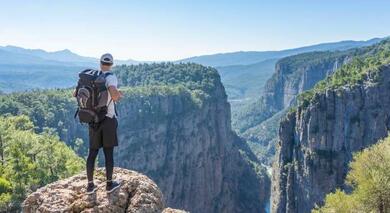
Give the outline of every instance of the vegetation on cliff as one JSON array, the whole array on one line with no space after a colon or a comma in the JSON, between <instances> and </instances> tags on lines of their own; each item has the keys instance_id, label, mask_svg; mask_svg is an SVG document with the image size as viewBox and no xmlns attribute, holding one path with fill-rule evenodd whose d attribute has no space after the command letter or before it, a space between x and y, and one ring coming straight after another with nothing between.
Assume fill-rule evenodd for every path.
<instances>
[{"instance_id":1,"label":"vegetation on cliff","mask_svg":"<svg viewBox=\"0 0 390 213\"><path fill-rule=\"evenodd\" d=\"M0 167L0 212L6 212L19 207L20 204L28 193L35 190L40 187L57 180L68 177L82 170L85 162L81 159L54 134L48 129L43 130L41 134L34 133L34 126L27 116L8 116L6 117L0 117L0 158L1 162Z\"/></svg>"},{"instance_id":2,"label":"vegetation on cliff","mask_svg":"<svg viewBox=\"0 0 390 213\"><path fill-rule=\"evenodd\" d=\"M325 206L313 210L314 213L323 213L338 212L342 213L355 212L390 212L390 136L382 141L360 152L355 154L353 160L350 164L350 169L345 182L352 188L352 192L348 193L338 189L333 193L326 195Z\"/></svg>"},{"instance_id":3,"label":"vegetation on cliff","mask_svg":"<svg viewBox=\"0 0 390 213\"><path fill-rule=\"evenodd\" d=\"M362 48L358 51L362 53L355 56L350 63L343 65L340 69L336 70L334 74L319 82L318 82L314 88L303 93L298 97L298 104L304 107L308 105L313 98L317 93L323 93L329 89L336 89L345 86L353 86L361 83L366 80L376 81L378 76L377 74L381 67L390 63L390 40L384 40L378 44L371 46Z\"/></svg>"},{"instance_id":4,"label":"vegetation on cliff","mask_svg":"<svg viewBox=\"0 0 390 213\"><path fill-rule=\"evenodd\" d=\"M131 65L123 65L115 67L113 71L115 72L122 86L136 87L139 86L149 86L153 85L158 86L181 86L195 92L198 90L206 92L212 92L219 83L220 79L218 72L214 68L202 66L202 65L191 63L182 63L178 64L170 63L155 63L151 64Z\"/></svg>"},{"instance_id":5,"label":"vegetation on cliff","mask_svg":"<svg viewBox=\"0 0 390 213\"><path fill-rule=\"evenodd\" d=\"M49 90L33 90L35 91L21 93L21 92L4 95L0 95L0 115L27 115L33 123L35 132L40 133L49 128L63 140L65 143L82 156L86 155L87 151L86 146L80 138L74 138L69 135L77 135L80 137L87 134L84 128L75 128L75 122L74 115L77 106L76 102L72 96L72 91L68 89L53 89Z\"/></svg>"}]
</instances>

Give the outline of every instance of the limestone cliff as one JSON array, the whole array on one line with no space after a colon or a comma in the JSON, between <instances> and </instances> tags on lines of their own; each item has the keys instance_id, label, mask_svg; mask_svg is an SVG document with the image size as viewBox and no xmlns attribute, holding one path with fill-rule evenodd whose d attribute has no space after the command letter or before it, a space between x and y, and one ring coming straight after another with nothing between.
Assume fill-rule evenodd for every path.
<instances>
[{"instance_id":1,"label":"limestone cliff","mask_svg":"<svg viewBox=\"0 0 390 213\"><path fill-rule=\"evenodd\" d=\"M96 172L95 183L98 188L97 192L89 196L85 192L87 181L86 175L82 174L58 181L39 189L27 197L23 204L23 212L28 213L38 213L61 212L67 213L76 212L86 213L89 212L114 212L119 213L121 212L136 213L142 212L147 213L158 213L162 212L178 213L183 211L168 208L164 210L163 200L161 192L155 183L147 177L139 173L119 168L115 168L115 178L121 181L121 187L117 190L109 194L105 190L105 179L104 170L100 169Z\"/></svg>"},{"instance_id":2,"label":"limestone cliff","mask_svg":"<svg viewBox=\"0 0 390 213\"><path fill-rule=\"evenodd\" d=\"M322 93L317 93L307 106L303 105L299 106L296 111L288 114L280 124L277 159L274 165L272 191L272 212L309 212L317 204L321 204L325 195L338 187L344 187L344 179L348 169L348 165L353 153L362 149L376 142L387 135L390 128L390 66L381 66L374 79L369 72L363 82L351 86L347 85L336 89L329 89Z\"/></svg>"},{"instance_id":3,"label":"limestone cliff","mask_svg":"<svg viewBox=\"0 0 390 213\"><path fill-rule=\"evenodd\" d=\"M209 93L209 98L198 105L191 101L191 96L183 94L163 96L157 95L127 96L119 106L120 124L119 139L121 143L116 154L116 161L118 166L132 169L143 172L154 179L164 194L167 205L194 212L263 212L269 190L270 181L263 170L262 176L258 177L254 171L254 166L244 159L242 150L249 152L243 141L237 137L231 129L230 118L230 109L222 83L217 82L213 91ZM256 158L252 155L249 159L255 162Z\"/></svg>"},{"instance_id":4,"label":"limestone cliff","mask_svg":"<svg viewBox=\"0 0 390 213\"><path fill-rule=\"evenodd\" d=\"M301 93L314 87L315 84L330 75L338 68L344 64L349 62L353 55L361 53L357 49L337 52L316 52L308 53L287 57L280 60L276 63L275 72L272 77L268 80L264 88L264 94L258 100L244 108L243 113L235 120L240 120L241 136L245 138L254 147L254 150L262 150L258 156L262 163L271 165L275 151L275 146L280 119L290 107L296 104L296 97Z\"/></svg>"},{"instance_id":5,"label":"limestone cliff","mask_svg":"<svg viewBox=\"0 0 390 213\"><path fill-rule=\"evenodd\" d=\"M239 115L237 119L245 119L234 126L238 128L243 132L259 124L272 116L276 113L281 111L289 107L295 103L296 96L306 90L310 89L319 81L324 79L342 65L348 62L352 56L361 53L355 49L351 50L338 52L314 52L301 54L280 59L275 66L275 71L271 78L267 80L261 95L257 100L243 108L243 113Z\"/></svg>"},{"instance_id":6,"label":"limestone cliff","mask_svg":"<svg viewBox=\"0 0 390 213\"><path fill-rule=\"evenodd\" d=\"M279 60L275 67L275 73L267 83L265 87L265 102L267 106L274 110L279 111L289 107L295 103L296 96L304 91L313 88L316 83L324 79L331 74L337 69L350 60L353 53L353 51L345 51L343 52L321 52L307 53L289 57Z\"/></svg>"}]
</instances>

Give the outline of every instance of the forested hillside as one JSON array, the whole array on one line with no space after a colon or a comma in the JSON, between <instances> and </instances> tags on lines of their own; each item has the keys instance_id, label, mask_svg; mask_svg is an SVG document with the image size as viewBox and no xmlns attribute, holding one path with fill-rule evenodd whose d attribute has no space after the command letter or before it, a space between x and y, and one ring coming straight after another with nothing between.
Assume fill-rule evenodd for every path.
<instances>
[{"instance_id":1,"label":"forested hillside","mask_svg":"<svg viewBox=\"0 0 390 213\"><path fill-rule=\"evenodd\" d=\"M28 194L40 187L57 180L71 176L81 171L84 167L84 160L76 155L72 150L59 140L58 136L51 132L50 129L44 129L42 133L38 134L34 132L34 126L27 116L19 116L15 117L11 116L2 116L0 119L0 158L1 162L0 167L0 211L3 212L17 211L20 207L21 203Z\"/></svg>"},{"instance_id":2,"label":"forested hillside","mask_svg":"<svg viewBox=\"0 0 390 213\"><path fill-rule=\"evenodd\" d=\"M7 64L3 65L0 64L0 90L7 93L18 91L20 92L35 89L67 88L74 85L77 79L77 73L84 69L84 67L78 66L70 66L48 65L35 65L31 64L27 65L11 65Z\"/></svg>"},{"instance_id":3,"label":"forested hillside","mask_svg":"<svg viewBox=\"0 0 390 213\"><path fill-rule=\"evenodd\" d=\"M50 90L39 90L28 92L24 92L0 95L0 115L27 115L34 124L34 129L37 133L41 133L47 128L52 128L62 141L63 141L81 156L85 156L87 153L87 144L82 143L87 139L87 133L86 128L83 128L73 117L77 107L76 103L73 97L71 96L72 90L60 89L54 89ZM81 137L84 140L80 140Z\"/></svg>"}]
</instances>

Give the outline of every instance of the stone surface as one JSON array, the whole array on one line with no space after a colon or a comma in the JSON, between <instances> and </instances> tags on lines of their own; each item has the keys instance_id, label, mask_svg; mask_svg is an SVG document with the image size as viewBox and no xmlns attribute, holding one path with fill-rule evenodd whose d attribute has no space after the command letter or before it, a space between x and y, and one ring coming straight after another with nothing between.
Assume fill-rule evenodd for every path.
<instances>
[{"instance_id":1,"label":"stone surface","mask_svg":"<svg viewBox=\"0 0 390 213\"><path fill-rule=\"evenodd\" d=\"M334 90L329 90L322 94L317 94L314 99L308 107L299 107L296 113L289 114L281 123L279 134L279 144L274 170L272 188L272 212L310 212L314 205L322 203L325 195L339 187L344 188L344 180L348 170L348 165L354 152L361 150L370 145L375 143L380 139L387 136L390 126L390 66L383 66L379 73L379 80L374 81L369 77L361 84L350 87L345 87Z\"/></svg>"},{"instance_id":2,"label":"stone surface","mask_svg":"<svg viewBox=\"0 0 390 213\"><path fill-rule=\"evenodd\" d=\"M121 187L117 190L109 194L105 190L105 175L104 170L100 169L95 172L95 183L98 188L95 194L89 195L85 194L87 182L86 175L84 174L77 175L66 179L55 182L37 190L26 198L23 204L23 212L28 213L69 212L108 212L149 213L160 213L163 209L163 200L162 193L154 182L144 175L136 172L118 168L115 168L114 173L116 179L121 181Z\"/></svg>"},{"instance_id":3,"label":"stone surface","mask_svg":"<svg viewBox=\"0 0 390 213\"><path fill-rule=\"evenodd\" d=\"M167 208L165 209L164 209L162 213L189 213L186 211L176 209L168 208Z\"/></svg>"}]
</instances>

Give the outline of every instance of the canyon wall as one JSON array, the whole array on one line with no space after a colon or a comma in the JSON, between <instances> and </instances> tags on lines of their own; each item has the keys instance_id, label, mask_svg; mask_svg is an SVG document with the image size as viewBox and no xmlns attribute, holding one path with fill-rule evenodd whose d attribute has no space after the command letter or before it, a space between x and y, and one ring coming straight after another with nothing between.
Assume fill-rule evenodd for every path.
<instances>
[{"instance_id":1,"label":"canyon wall","mask_svg":"<svg viewBox=\"0 0 390 213\"><path fill-rule=\"evenodd\" d=\"M344 187L344 180L348 170L348 164L352 158L352 154L365 148L387 135L390 128L390 66L382 66L375 80L368 75L364 82L353 86L346 86L335 89L330 89L323 93L316 94L308 106L299 106L296 111L289 113L282 121L280 125L278 144L278 149L274 166L272 189L272 212L309 212L316 204L321 205L326 194L336 189Z\"/></svg>"}]
</instances>

